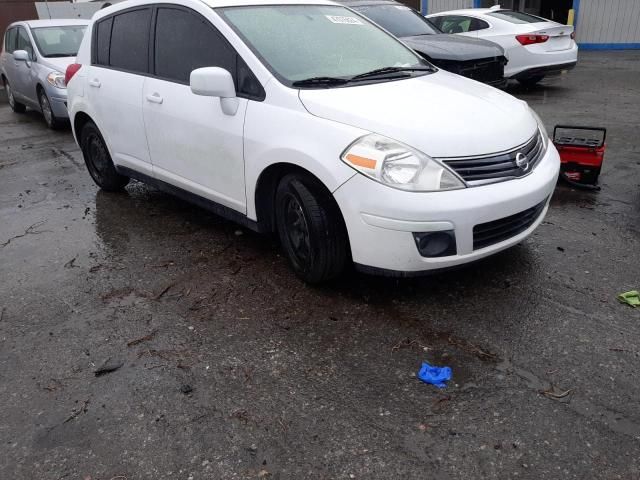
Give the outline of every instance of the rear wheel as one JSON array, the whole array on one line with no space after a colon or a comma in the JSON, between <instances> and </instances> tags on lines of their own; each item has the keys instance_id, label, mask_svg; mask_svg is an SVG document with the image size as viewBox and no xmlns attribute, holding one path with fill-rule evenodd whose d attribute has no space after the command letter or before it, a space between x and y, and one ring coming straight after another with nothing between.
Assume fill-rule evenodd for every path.
<instances>
[{"instance_id":1,"label":"rear wheel","mask_svg":"<svg viewBox=\"0 0 640 480\"><path fill-rule=\"evenodd\" d=\"M529 87L532 87L539 83L544 77L544 75L537 75L539 76L534 76L526 78L520 79L518 79L518 81L521 85Z\"/></svg>"},{"instance_id":2,"label":"rear wheel","mask_svg":"<svg viewBox=\"0 0 640 480\"><path fill-rule=\"evenodd\" d=\"M57 129L61 127L64 123L62 120L55 116L51 107L51 104L45 91L41 88L39 88L38 96L42 114L48 127L51 129Z\"/></svg>"},{"instance_id":3,"label":"rear wheel","mask_svg":"<svg viewBox=\"0 0 640 480\"><path fill-rule=\"evenodd\" d=\"M85 162L88 170L95 183L102 189L106 191L118 191L125 187L129 181L128 177L118 174L113 163L106 145L102 136L96 125L92 122L88 122L82 129L80 144Z\"/></svg>"},{"instance_id":4,"label":"rear wheel","mask_svg":"<svg viewBox=\"0 0 640 480\"><path fill-rule=\"evenodd\" d=\"M277 230L284 250L296 274L308 283L319 283L338 276L344 269L348 255L348 240L345 226L338 207L330 193L314 179L308 176L296 174L289 174L282 178L277 188L275 205Z\"/></svg>"},{"instance_id":5,"label":"rear wheel","mask_svg":"<svg viewBox=\"0 0 640 480\"><path fill-rule=\"evenodd\" d=\"M24 113L26 110L26 106L23 104L15 100L12 88L8 80L5 80L4 85L7 95L9 104L13 111L17 113Z\"/></svg>"}]
</instances>

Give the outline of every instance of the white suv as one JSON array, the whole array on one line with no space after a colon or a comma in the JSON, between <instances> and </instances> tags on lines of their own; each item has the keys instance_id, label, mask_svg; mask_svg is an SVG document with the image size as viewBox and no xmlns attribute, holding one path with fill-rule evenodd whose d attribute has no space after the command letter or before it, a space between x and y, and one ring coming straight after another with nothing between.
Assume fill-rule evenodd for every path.
<instances>
[{"instance_id":1,"label":"white suv","mask_svg":"<svg viewBox=\"0 0 640 480\"><path fill-rule=\"evenodd\" d=\"M470 262L512 246L531 234L545 215L559 170L559 157L539 119L527 104L486 85L436 69L379 27L348 8L323 0L281 0L267 4L260 0L132 0L98 11L91 21L75 63L67 69L70 119L91 176L105 190L122 189L132 177L190 200L259 232L276 232L296 273L309 282L319 282L338 275L351 260L364 271L404 276Z\"/></svg>"}]
</instances>

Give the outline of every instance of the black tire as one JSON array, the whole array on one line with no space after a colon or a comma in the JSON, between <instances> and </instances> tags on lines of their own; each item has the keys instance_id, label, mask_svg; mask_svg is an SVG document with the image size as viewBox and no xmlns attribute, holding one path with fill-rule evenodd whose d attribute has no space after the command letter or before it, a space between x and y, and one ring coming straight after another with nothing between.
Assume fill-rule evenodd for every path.
<instances>
[{"instance_id":1,"label":"black tire","mask_svg":"<svg viewBox=\"0 0 640 480\"><path fill-rule=\"evenodd\" d=\"M46 93L43 88L38 88L38 97L42 114L48 127L54 130L59 129L65 125L65 121L55 116L51 107L51 104Z\"/></svg>"},{"instance_id":2,"label":"black tire","mask_svg":"<svg viewBox=\"0 0 640 480\"><path fill-rule=\"evenodd\" d=\"M26 105L23 104L15 100L12 89L8 80L5 79L4 84L5 90L7 94L9 104L12 109L15 113L24 113L26 110Z\"/></svg>"},{"instance_id":3,"label":"black tire","mask_svg":"<svg viewBox=\"0 0 640 480\"><path fill-rule=\"evenodd\" d=\"M522 85L528 87L532 87L538 84L545 76L543 75L537 75L539 76L534 76L526 78L520 79L518 79L518 82Z\"/></svg>"},{"instance_id":4,"label":"black tire","mask_svg":"<svg viewBox=\"0 0 640 480\"><path fill-rule=\"evenodd\" d=\"M109 191L120 191L128 184L129 178L125 176L118 174L110 156L108 149L98 128L93 122L89 121L82 129L80 137L80 143L85 163L90 174L94 181L102 190Z\"/></svg>"},{"instance_id":5,"label":"black tire","mask_svg":"<svg viewBox=\"0 0 640 480\"><path fill-rule=\"evenodd\" d=\"M348 237L339 208L330 193L314 179L308 176L296 174L289 174L282 178L277 188L275 202L275 216L278 234L284 250L296 274L308 283L320 283L339 276L345 268L348 256Z\"/></svg>"}]
</instances>

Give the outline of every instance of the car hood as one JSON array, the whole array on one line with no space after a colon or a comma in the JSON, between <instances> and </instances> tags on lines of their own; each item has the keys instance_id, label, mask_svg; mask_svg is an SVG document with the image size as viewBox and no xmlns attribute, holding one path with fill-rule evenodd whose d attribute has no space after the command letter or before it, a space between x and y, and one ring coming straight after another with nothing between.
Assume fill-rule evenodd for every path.
<instances>
[{"instance_id":1,"label":"car hood","mask_svg":"<svg viewBox=\"0 0 640 480\"><path fill-rule=\"evenodd\" d=\"M76 57L74 56L71 57L46 58L42 57L38 60L40 64L47 67L65 74L67 66L75 62Z\"/></svg>"},{"instance_id":2,"label":"car hood","mask_svg":"<svg viewBox=\"0 0 640 480\"><path fill-rule=\"evenodd\" d=\"M425 35L406 37L400 39L411 48L431 58L436 59L463 61L500 56L504 56L504 49L498 44L485 40L450 34L436 34L432 35Z\"/></svg>"},{"instance_id":3,"label":"car hood","mask_svg":"<svg viewBox=\"0 0 640 480\"><path fill-rule=\"evenodd\" d=\"M473 156L499 152L521 145L531 138L536 132L537 124L526 103L492 87L443 71L414 78L351 87L299 90L299 97L306 109L313 115L377 133L405 143L416 148L433 157Z\"/></svg>"}]
</instances>

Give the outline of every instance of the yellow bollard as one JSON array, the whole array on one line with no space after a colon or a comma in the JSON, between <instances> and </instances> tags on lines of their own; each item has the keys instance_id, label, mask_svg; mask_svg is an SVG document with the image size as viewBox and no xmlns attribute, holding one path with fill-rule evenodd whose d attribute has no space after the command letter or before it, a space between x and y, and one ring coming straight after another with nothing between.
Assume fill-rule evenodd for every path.
<instances>
[{"instance_id":1,"label":"yellow bollard","mask_svg":"<svg viewBox=\"0 0 640 480\"><path fill-rule=\"evenodd\" d=\"M574 9L570 9L568 12L568 16L567 25L573 26L574 25L575 15L575 11Z\"/></svg>"}]
</instances>

